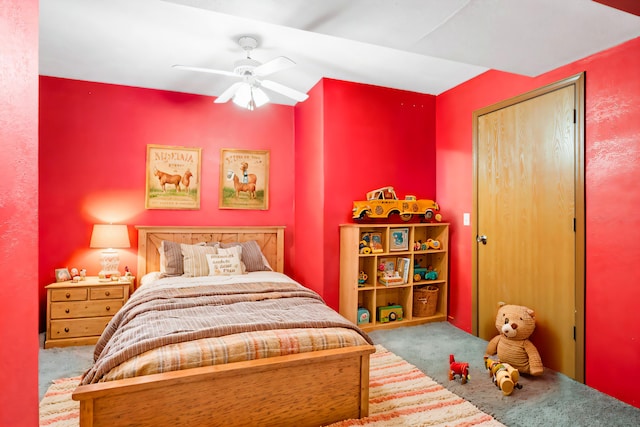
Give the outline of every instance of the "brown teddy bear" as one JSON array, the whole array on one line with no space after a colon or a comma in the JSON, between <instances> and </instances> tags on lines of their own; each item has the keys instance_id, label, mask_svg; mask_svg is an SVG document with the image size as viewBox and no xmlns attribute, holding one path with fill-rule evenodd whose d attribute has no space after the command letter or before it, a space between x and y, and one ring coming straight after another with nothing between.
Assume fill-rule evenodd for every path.
<instances>
[{"instance_id":1,"label":"brown teddy bear","mask_svg":"<svg viewBox=\"0 0 640 427\"><path fill-rule=\"evenodd\" d=\"M500 302L495 324L499 334L488 343L486 350L486 356L496 355L501 362L508 363L521 373L530 374L535 376L543 374L543 365L539 354L535 346L529 339L535 328L535 315L534 311L524 306L510 305Z\"/></svg>"}]
</instances>

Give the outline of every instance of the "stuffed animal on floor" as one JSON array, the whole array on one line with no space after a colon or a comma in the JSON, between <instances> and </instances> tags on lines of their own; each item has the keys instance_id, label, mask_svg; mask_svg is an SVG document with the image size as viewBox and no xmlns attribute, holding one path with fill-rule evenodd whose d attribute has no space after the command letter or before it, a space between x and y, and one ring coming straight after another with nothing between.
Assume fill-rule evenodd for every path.
<instances>
[{"instance_id":1,"label":"stuffed animal on floor","mask_svg":"<svg viewBox=\"0 0 640 427\"><path fill-rule=\"evenodd\" d=\"M503 395L510 395L514 388L523 388L519 383L518 385L519 377L519 371L510 365L485 356L485 365L493 382L503 393Z\"/></svg>"},{"instance_id":2,"label":"stuffed animal on floor","mask_svg":"<svg viewBox=\"0 0 640 427\"><path fill-rule=\"evenodd\" d=\"M467 381L470 380L469 369L469 363L465 362L456 362L454 357L451 353L450 357L450 361L449 380L453 380L458 374L461 379L461 384L466 384Z\"/></svg>"},{"instance_id":3,"label":"stuffed animal on floor","mask_svg":"<svg viewBox=\"0 0 640 427\"><path fill-rule=\"evenodd\" d=\"M534 311L524 306L506 304L501 302L497 313L495 325L500 334L489 341L485 352L488 357L496 355L501 362L510 364L521 373L537 376L543 374L543 365L539 354L535 346L529 339L535 328L535 315Z\"/></svg>"}]
</instances>

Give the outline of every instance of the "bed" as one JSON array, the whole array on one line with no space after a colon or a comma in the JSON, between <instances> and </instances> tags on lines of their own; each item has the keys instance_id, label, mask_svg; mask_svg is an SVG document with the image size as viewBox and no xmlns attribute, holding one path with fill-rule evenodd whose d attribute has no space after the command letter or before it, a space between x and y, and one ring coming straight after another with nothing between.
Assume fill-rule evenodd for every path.
<instances>
[{"instance_id":1,"label":"bed","mask_svg":"<svg viewBox=\"0 0 640 427\"><path fill-rule=\"evenodd\" d=\"M360 418L368 415L369 355L375 351L370 343L363 342L356 345L204 366L79 385L73 394L73 399L80 402L80 427L137 425L135 426L188 426L223 425L227 426L274 425L319 426L350 418ZM160 270L160 249L163 241L194 245L201 242L257 242L266 264L271 267L275 275L283 272L284 260L284 227L172 227L138 226L138 278L147 277ZM137 292L142 296L149 291L144 283L132 296L130 301L135 300ZM280 285L275 283L276 292L280 292ZM266 278L273 273L263 272Z\"/></svg>"}]
</instances>

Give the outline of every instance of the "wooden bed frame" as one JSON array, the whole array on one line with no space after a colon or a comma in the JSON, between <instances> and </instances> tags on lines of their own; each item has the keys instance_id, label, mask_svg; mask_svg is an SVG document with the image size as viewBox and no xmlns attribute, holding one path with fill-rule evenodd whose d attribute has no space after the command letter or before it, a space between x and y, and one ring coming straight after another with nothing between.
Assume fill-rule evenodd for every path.
<instances>
[{"instance_id":1,"label":"wooden bed frame","mask_svg":"<svg viewBox=\"0 0 640 427\"><path fill-rule=\"evenodd\" d=\"M371 345L329 350L197 368L87 385L78 386L71 397L80 402L80 427L149 426L224 426L275 425L317 426L351 418L360 418L368 415L369 355L375 350ZM225 242L256 240L273 269L282 273L284 262L284 226L248 227L172 227L138 226L138 279L148 272L160 270L158 248L162 239L191 244L208 240Z\"/></svg>"}]
</instances>

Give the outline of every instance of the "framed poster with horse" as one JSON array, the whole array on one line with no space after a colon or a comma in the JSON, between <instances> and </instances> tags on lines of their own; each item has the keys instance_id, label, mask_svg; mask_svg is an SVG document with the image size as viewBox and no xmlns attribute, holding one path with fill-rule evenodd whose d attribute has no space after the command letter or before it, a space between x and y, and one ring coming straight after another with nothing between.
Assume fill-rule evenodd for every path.
<instances>
[{"instance_id":1,"label":"framed poster with horse","mask_svg":"<svg viewBox=\"0 0 640 427\"><path fill-rule=\"evenodd\" d=\"M200 208L200 198L201 148L181 147L154 145L147 145L146 176L146 188L145 209L154 209L196 210Z\"/></svg>"},{"instance_id":2,"label":"framed poster with horse","mask_svg":"<svg viewBox=\"0 0 640 427\"><path fill-rule=\"evenodd\" d=\"M269 151L221 149L220 167L219 204L219 209L245 209L268 210Z\"/></svg>"}]
</instances>

